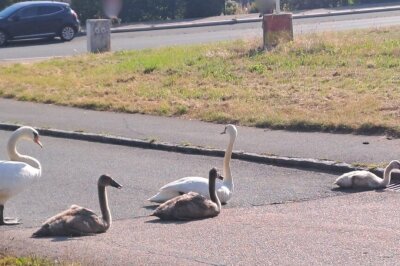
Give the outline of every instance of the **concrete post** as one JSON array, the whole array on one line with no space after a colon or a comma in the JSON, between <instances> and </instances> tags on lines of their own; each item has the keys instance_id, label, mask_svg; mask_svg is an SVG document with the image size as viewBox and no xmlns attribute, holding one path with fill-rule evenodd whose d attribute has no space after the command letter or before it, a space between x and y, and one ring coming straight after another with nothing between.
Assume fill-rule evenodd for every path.
<instances>
[{"instance_id":1,"label":"concrete post","mask_svg":"<svg viewBox=\"0 0 400 266\"><path fill-rule=\"evenodd\" d=\"M102 52L106 52L111 50L111 35L110 37L111 21L108 19L90 19L86 21L87 42L87 46L88 52L97 53Z\"/></svg>"},{"instance_id":2,"label":"concrete post","mask_svg":"<svg viewBox=\"0 0 400 266\"><path fill-rule=\"evenodd\" d=\"M281 13L279 14L263 14L263 38L264 48L267 48L269 50L278 45L279 43L284 42L293 41L293 30L292 13Z\"/></svg>"}]
</instances>

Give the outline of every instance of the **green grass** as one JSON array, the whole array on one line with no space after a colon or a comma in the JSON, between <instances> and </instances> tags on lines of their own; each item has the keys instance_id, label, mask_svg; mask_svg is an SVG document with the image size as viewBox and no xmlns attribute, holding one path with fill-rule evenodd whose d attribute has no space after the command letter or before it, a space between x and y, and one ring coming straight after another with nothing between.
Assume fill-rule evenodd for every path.
<instances>
[{"instance_id":1,"label":"green grass","mask_svg":"<svg viewBox=\"0 0 400 266\"><path fill-rule=\"evenodd\" d=\"M20 257L4 256L0 255L0 266L49 266L62 265L66 266L79 265L77 264L69 264L61 263L57 261L51 261L51 260L34 257Z\"/></svg>"},{"instance_id":2,"label":"green grass","mask_svg":"<svg viewBox=\"0 0 400 266\"><path fill-rule=\"evenodd\" d=\"M0 65L0 97L29 101L58 104L100 110L111 110L120 112L153 114L165 116L178 116L222 123L232 122L244 125L284 129L371 133L388 133L400 137L400 27L393 28L317 34L297 37L295 41L281 46L269 53L259 50L260 40L245 40L204 45L190 46L78 56L65 59L58 59L28 64L10 64Z\"/></svg>"},{"instance_id":3,"label":"green grass","mask_svg":"<svg viewBox=\"0 0 400 266\"><path fill-rule=\"evenodd\" d=\"M35 256L16 257L8 254L0 253L0 266L57 266L75 266L82 265L79 263L67 262L63 261L47 259L48 258L42 258Z\"/></svg>"}]
</instances>

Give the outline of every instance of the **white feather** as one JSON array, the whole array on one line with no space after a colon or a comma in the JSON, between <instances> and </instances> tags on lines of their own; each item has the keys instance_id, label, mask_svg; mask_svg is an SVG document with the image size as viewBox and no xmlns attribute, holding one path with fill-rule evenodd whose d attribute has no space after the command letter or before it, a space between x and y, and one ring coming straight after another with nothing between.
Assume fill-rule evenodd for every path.
<instances>
[{"instance_id":1,"label":"white feather","mask_svg":"<svg viewBox=\"0 0 400 266\"><path fill-rule=\"evenodd\" d=\"M185 177L174 181L167 184L160 188L159 192L148 200L152 202L161 203L180 195L190 192L196 192L208 198L209 198L208 178L199 177L193 176L195 177ZM222 203L226 203L232 196L234 188L233 180L231 175L230 166L230 162L232 153L233 145L237 136L237 128L233 125L226 125L224 133L228 133L230 137L229 143L225 153L223 168L224 181L222 182L218 180L216 184L216 189L218 197Z\"/></svg>"},{"instance_id":2,"label":"white feather","mask_svg":"<svg viewBox=\"0 0 400 266\"><path fill-rule=\"evenodd\" d=\"M196 192L204 196L209 199L209 190L208 179L201 177L185 177L169 183L160 188L160 192L148 200L150 201L160 203L164 202L169 199L173 198L177 196L191 192ZM216 189L217 195L221 202L225 203L231 198L233 190L229 188L221 181L217 179L216 185Z\"/></svg>"},{"instance_id":3,"label":"white feather","mask_svg":"<svg viewBox=\"0 0 400 266\"><path fill-rule=\"evenodd\" d=\"M400 167L400 162L395 160L389 163L384 172L384 177L383 179L368 171L362 170L354 171L346 173L338 177L334 183L339 186L345 188L351 188L372 189L383 188L387 186L390 182L391 178L391 171L396 168L399 169Z\"/></svg>"},{"instance_id":4,"label":"white feather","mask_svg":"<svg viewBox=\"0 0 400 266\"><path fill-rule=\"evenodd\" d=\"M8 153L11 161L0 161L0 205L4 205L7 200L20 192L25 188L30 185L33 181L41 176L41 164L35 159L28 156L19 154L16 150L15 146L17 141L22 138L29 139L35 141L35 135L38 136L37 131L30 127L21 127L12 134L8 143ZM41 143L36 139L37 142Z\"/></svg>"}]
</instances>

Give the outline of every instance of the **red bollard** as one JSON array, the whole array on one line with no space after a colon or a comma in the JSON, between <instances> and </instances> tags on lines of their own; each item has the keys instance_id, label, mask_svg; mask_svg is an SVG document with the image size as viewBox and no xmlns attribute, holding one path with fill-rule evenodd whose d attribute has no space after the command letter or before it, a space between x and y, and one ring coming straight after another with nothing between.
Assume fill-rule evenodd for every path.
<instances>
[{"instance_id":1,"label":"red bollard","mask_svg":"<svg viewBox=\"0 0 400 266\"><path fill-rule=\"evenodd\" d=\"M292 13L280 13L278 14L263 14L263 34L264 48L267 48L269 50L278 45L279 43L293 41L293 30Z\"/></svg>"}]
</instances>

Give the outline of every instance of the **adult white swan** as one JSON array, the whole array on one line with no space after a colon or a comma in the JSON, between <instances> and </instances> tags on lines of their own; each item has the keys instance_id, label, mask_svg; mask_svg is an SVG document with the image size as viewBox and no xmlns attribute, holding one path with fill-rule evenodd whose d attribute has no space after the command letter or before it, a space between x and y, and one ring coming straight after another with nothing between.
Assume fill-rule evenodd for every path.
<instances>
[{"instance_id":1,"label":"adult white swan","mask_svg":"<svg viewBox=\"0 0 400 266\"><path fill-rule=\"evenodd\" d=\"M390 183L392 170L396 169L400 169L400 162L396 160L392 160L386 167L384 171L384 178L382 179L374 174L368 171L363 170L359 171L354 171L344 174L337 178L334 184L344 188L350 188L371 189L375 189L384 188Z\"/></svg>"},{"instance_id":2,"label":"adult white swan","mask_svg":"<svg viewBox=\"0 0 400 266\"><path fill-rule=\"evenodd\" d=\"M148 200L152 202L161 203L180 195L190 192L196 192L200 194L209 198L208 185L208 179L203 177L185 177L169 183L160 188L159 192ZM231 173L230 164L231 157L234 143L237 136L237 130L234 125L228 124L225 128L221 134L229 133L229 143L225 153L223 164L223 172L224 180L222 181L218 180L216 187L217 194L222 204L226 204L232 196L234 189L234 185Z\"/></svg>"},{"instance_id":3,"label":"adult white swan","mask_svg":"<svg viewBox=\"0 0 400 266\"><path fill-rule=\"evenodd\" d=\"M205 198L204 196L194 192L190 192L186 194L178 196L174 198L169 200L162 204L156 209L152 215L158 217L163 220L185 220L200 219L212 217L219 215L221 208L221 204L216 193L215 188L216 178L223 180L223 177L218 174L216 168L212 168L209 172L209 193L210 199Z\"/></svg>"},{"instance_id":4,"label":"adult white swan","mask_svg":"<svg viewBox=\"0 0 400 266\"><path fill-rule=\"evenodd\" d=\"M106 186L111 186L119 189L123 187L119 184L108 175L103 175L99 177L97 185L98 187L98 194L100 207L102 215L101 217L97 216L92 210L75 205L73 205L68 209L52 217L45 221L40 229L33 233L32 237L61 236L81 236L106 232L111 227L112 219L111 214L109 209L106 191Z\"/></svg>"},{"instance_id":5,"label":"adult white swan","mask_svg":"<svg viewBox=\"0 0 400 266\"><path fill-rule=\"evenodd\" d=\"M11 136L8 142L7 149L10 161L0 161L0 225L12 225L19 224L18 219L4 218L3 214L4 212L4 205L8 199L22 191L26 187L31 184L31 182L41 176L41 163L36 159L26 155L20 155L16 149L16 142L21 139L31 140L36 143L41 147L43 146L39 140L39 135L37 131L31 127L25 126L16 130Z\"/></svg>"}]
</instances>

